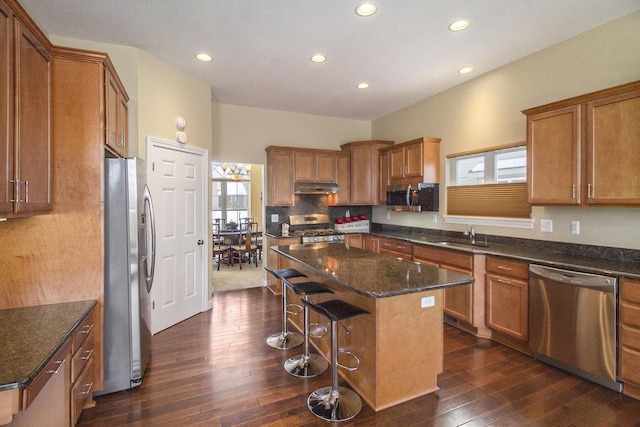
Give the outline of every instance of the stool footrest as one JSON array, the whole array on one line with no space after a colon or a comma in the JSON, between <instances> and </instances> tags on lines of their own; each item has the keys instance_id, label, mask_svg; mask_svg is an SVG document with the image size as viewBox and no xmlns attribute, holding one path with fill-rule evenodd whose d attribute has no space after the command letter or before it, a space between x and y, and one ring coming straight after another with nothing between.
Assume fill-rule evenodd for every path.
<instances>
[{"instance_id":1,"label":"stool footrest","mask_svg":"<svg viewBox=\"0 0 640 427\"><path fill-rule=\"evenodd\" d=\"M308 335L313 338L316 339L320 339L324 338L327 334L328 333L328 329L325 325L317 323L309 323L309 328ZM320 334L312 333L311 334L310 329L312 326L320 329L324 331Z\"/></svg>"},{"instance_id":2,"label":"stool footrest","mask_svg":"<svg viewBox=\"0 0 640 427\"><path fill-rule=\"evenodd\" d=\"M348 351L342 350L338 350L338 355L343 354L352 357L355 361L355 366L349 366L339 363L338 362L338 366L348 371L354 371L358 369L359 369L360 363L360 359L353 353Z\"/></svg>"},{"instance_id":3,"label":"stool footrest","mask_svg":"<svg viewBox=\"0 0 640 427\"><path fill-rule=\"evenodd\" d=\"M303 306L298 304L296 304L290 303L292 304L287 304L287 311L286 309L287 314L293 315L297 315L301 314L303 310ZM296 309L298 311L294 311L290 310L290 307L292 307Z\"/></svg>"}]
</instances>

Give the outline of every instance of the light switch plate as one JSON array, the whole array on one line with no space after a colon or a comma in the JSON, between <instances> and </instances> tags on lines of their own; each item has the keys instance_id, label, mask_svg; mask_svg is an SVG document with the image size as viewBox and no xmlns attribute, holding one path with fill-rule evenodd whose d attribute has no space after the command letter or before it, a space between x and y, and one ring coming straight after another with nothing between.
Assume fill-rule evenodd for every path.
<instances>
[{"instance_id":1,"label":"light switch plate","mask_svg":"<svg viewBox=\"0 0 640 427\"><path fill-rule=\"evenodd\" d=\"M423 297L421 300L421 308L425 308L434 306L435 304L435 300L434 296L430 296L428 297Z\"/></svg>"},{"instance_id":2,"label":"light switch plate","mask_svg":"<svg viewBox=\"0 0 640 427\"><path fill-rule=\"evenodd\" d=\"M549 219L541 219L540 222L540 230L543 232L552 232L553 230L553 221Z\"/></svg>"},{"instance_id":3,"label":"light switch plate","mask_svg":"<svg viewBox=\"0 0 640 427\"><path fill-rule=\"evenodd\" d=\"M571 234L578 235L580 234L580 221L571 221L571 226L570 231L571 229Z\"/></svg>"}]
</instances>

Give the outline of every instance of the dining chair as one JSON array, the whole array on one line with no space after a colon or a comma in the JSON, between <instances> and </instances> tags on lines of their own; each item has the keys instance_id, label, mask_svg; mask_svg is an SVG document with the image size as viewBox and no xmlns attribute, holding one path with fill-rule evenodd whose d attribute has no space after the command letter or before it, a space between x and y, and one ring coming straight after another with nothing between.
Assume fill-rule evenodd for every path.
<instances>
[{"instance_id":1,"label":"dining chair","mask_svg":"<svg viewBox=\"0 0 640 427\"><path fill-rule=\"evenodd\" d=\"M251 230L252 236L254 238L254 242L256 245L258 249L257 250L258 258L261 260L263 245L263 241L262 232L259 231L257 222L252 222L248 225Z\"/></svg>"},{"instance_id":2,"label":"dining chair","mask_svg":"<svg viewBox=\"0 0 640 427\"><path fill-rule=\"evenodd\" d=\"M226 243L224 237L220 234L221 230L221 225L219 222L212 225L213 227L213 254L214 260L217 256L217 270L220 271L220 266L224 259L224 255L228 255L229 251L229 247Z\"/></svg>"},{"instance_id":3,"label":"dining chair","mask_svg":"<svg viewBox=\"0 0 640 427\"><path fill-rule=\"evenodd\" d=\"M237 258L239 265L240 269L242 269L242 261L245 254L248 255L249 263L251 260L251 254L253 254L255 259L255 266L258 267L257 260L257 253L258 247L253 241L252 233L250 231L246 233L245 243L240 242L240 244L231 246L231 260L232 266Z\"/></svg>"}]
</instances>

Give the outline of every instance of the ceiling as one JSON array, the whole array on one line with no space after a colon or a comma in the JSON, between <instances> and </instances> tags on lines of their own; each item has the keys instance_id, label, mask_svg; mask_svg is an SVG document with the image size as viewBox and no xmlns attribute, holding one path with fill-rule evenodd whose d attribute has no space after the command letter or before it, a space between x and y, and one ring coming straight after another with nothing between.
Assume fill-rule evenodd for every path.
<instances>
[{"instance_id":1,"label":"ceiling","mask_svg":"<svg viewBox=\"0 0 640 427\"><path fill-rule=\"evenodd\" d=\"M640 9L640 0L370 0L378 6L377 14L361 18L354 13L358 0L191 0L184 2L169 0L18 0L49 35L136 47L211 86L212 101L218 103L369 121L390 113L547 47ZM450 23L459 18L467 18L472 24L464 31L455 33L446 29ZM202 51L214 57L213 62L201 63L193 57ZM329 58L323 64L314 64L308 59L318 52ZM456 71L465 66L474 67L475 71L464 76ZM367 81L370 89L357 89L356 84Z\"/></svg>"}]
</instances>

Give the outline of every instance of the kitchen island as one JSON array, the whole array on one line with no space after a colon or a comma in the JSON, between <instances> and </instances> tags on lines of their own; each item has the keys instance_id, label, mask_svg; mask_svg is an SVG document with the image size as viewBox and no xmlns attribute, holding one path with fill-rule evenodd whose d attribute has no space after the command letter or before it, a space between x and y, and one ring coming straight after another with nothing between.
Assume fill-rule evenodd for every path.
<instances>
[{"instance_id":1,"label":"kitchen island","mask_svg":"<svg viewBox=\"0 0 640 427\"><path fill-rule=\"evenodd\" d=\"M341 375L369 406L378 411L438 390L437 376L442 370L443 348L443 287L462 286L474 283L471 276L351 247L338 243L320 243L300 245L279 246L271 248L285 259L287 267L301 270L312 280L322 282L335 293L314 296L313 301L318 302L331 299L340 299L367 310L370 314L356 317L342 322L350 334L339 328L339 349L355 353L361 360L359 369L354 371L340 370ZM330 336L311 340L316 349L328 359L330 348ZM290 316L290 320L298 330L302 331L302 316ZM323 323L323 318L311 312L310 322ZM297 296L292 293L288 296L291 302L298 301Z\"/></svg>"}]
</instances>

